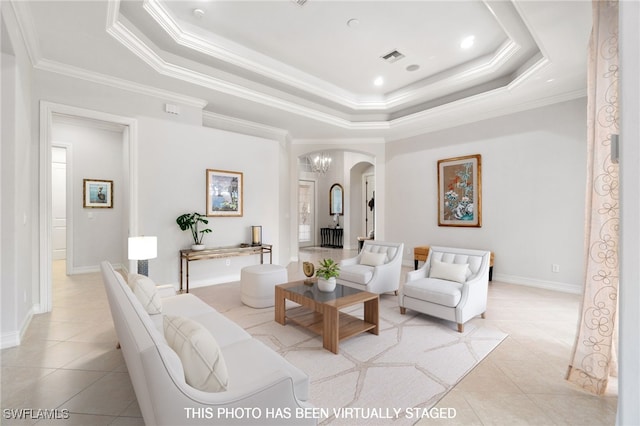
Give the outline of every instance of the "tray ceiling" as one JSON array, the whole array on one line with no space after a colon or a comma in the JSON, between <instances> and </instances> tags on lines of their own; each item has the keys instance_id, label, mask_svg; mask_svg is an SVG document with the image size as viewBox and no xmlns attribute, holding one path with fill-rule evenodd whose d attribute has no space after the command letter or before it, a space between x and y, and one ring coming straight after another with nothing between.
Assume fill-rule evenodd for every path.
<instances>
[{"instance_id":1,"label":"tray ceiling","mask_svg":"<svg viewBox=\"0 0 640 426\"><path fill-rule=\"evenodd\" d=\"M491 115L584 96L586 83L586 51L590 26L590 2L506 1L342 1L308 0L301 6L293 1L135 0L120 2L13 2L16 13L28 33L41 68L76 69L200 98L211 117L225 117L289 130L294 138L382 136L393 139L444 125L451 125ZM463 40L472 40L471 46L461 47Z\"/></svg>"}]
</instances>

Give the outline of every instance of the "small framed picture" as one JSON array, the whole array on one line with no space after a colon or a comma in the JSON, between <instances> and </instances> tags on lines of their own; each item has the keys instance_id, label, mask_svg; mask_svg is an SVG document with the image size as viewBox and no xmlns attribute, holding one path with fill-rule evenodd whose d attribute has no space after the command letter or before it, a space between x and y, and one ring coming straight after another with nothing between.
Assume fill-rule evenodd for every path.
<instances>
[{"instance_id":1,"label":"small framed picture","mask_svg":"<svg viewBox=\"0 0 640 426\"><path fill-rule=\"evenodd\" d=\"M111 180L83 179L83 208L113 208L113 181Z\"/></svg>"},{"instance_id":2,"label":"small framed picture","mask_svg":"<svg viewBox=\"0 0 640 426\"><path fill-rule=\"evenodd\" d=\"M239 217L243 216L243 173L230 171L207 169L206 174L206 186L207 190L206 199L206 216L232 216Z\"/></svg>"}]
</instances>

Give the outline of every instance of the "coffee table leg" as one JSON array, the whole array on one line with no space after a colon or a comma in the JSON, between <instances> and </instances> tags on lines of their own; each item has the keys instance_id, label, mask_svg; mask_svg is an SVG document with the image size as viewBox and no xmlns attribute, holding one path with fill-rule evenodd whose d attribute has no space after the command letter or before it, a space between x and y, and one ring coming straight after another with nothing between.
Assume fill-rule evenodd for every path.
<instances>
[{"instance_id":1,"label":"coffee table leg","mask_svg":"<svg viewBox=\"0 0 640 426\"><path fill-rule=\"evenodd\" d=\"M339 312L337 308L329 307L323 312L323 347L328 350L338 355L339 347Z\"/></svg>"},{"instance_id":2,"label":"coffee table leg","mask_svg":"<svg viewBox=\"0 0 640 426\"><path fill-rule=\"evenodd\" d=\"M364 305L364 321L370 323L375 324L375 327L367 332L377 335L379 334L379 297L365 302Z\"/></svg>"},{"instance_id":3,"label":"coffee table leg","mask_svg":"<svg viewBox=\"0 0 640 426\"><path fill-rule=\"evenodd\" d=\"M286 301L284 295L284 291L276 286L275 289L275 321L280 324L285 325L285 311Z\"/></svg>"}]
</instances>

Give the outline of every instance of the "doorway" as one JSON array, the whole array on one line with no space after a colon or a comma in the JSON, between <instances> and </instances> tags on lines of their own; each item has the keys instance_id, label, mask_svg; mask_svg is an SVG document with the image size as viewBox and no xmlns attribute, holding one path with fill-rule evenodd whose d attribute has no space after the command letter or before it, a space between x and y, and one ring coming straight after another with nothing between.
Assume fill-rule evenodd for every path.
<instances>
[{"instance_id":1,"label":"doorway","mask_svg":"<svg viewBox=\"0 0 640 426\"><path fill-rule=\"evenodd\" d=\"M67 230L66 207L66 186L67 166L66 162L67 154L65 147L57 146L52 147L52 250L52 260L66 260L66 234Z\"/></svg>"},{"instance_id":2,"label":"doorway","mask_svg":"<svg viewBox=\"0 0 640 426\"><path fill-rule=\"evenodd\" d=\"M122 186L124 223L119 233L122 247L126 247L127 238L129 234L134 235L138 232L137 209L137 168L136 163L137 141L137 120L96 111L42 101L40 105L40 185L41 191L39 210L40 224L40 277L40 296L38 313L50 312L52 308L53 270L53 172L53 136L54 118L66 117L92 123L92 125L103 124L120 127L120 150L125 176ZM76 244L68 239L65 247L67 262L67 273L69 273L69 261L73 247ZM66 214L66 220L67 236L73 227L72 222L72 212L67 207ZM73 196L67 188L66 194L68 206L68 199ZM67 150L67 164L72 160ZM94 267L89 270L76 272L93 272ZM67 182L71 177L67 176Z\"/></svg>"},{"instance_id":3,"label":"doorway","mask_svg":"<svg viewBox=\"0 0 640 426\"><path fill-rule=\"evenodd\" d=\"M298 189L298 243L299 247L308 247L315 246L316 234L315 236L316 199L316 186L315 181L307 180L299 180Z\"/></svg>"}]
</instances>

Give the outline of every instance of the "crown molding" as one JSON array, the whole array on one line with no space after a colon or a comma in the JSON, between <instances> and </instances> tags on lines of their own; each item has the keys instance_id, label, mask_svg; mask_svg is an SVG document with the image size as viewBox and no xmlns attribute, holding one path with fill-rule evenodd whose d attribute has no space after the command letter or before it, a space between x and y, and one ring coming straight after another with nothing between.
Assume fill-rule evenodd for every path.
<instances>
[{"instance_id":1,"label":"crown molding","mask_svg":"<svg viewBox=\"0 0 640 426\"><path fill-rule=\"evenodd\" d=\"M149 86L110 76L92 71L46 59L40 59L34 68L41 70L55 73L107 86L161 99L201 109L209 103L204 100Z\"/></svg>"},{"instance_id":2,"label":"crown molding","mask_svg":"<svg viewBox=\"0 0 640 426\"><path fill-rule=\"evenodd\" d=\"M143 42L119 20L113 22L107 20L107 32L118 41L160 74L223 93L299 115L342 128L363 128L363 123L353 123L348 120L310 108L270 95L219 79L169 63L163 59ZM373 122L372 126L377 127L381 125Z\"/></svg>"},{"instance_id":3,"label":"crown molding","mask_svg":"<svg viewBox=\"0 0 640 426\"><path fill-rule=\"evenodd\" d=\"M454 102L409 116L396 119L391 122L391 131L386 140L390 142L458 126L472 123L555 104L569 101L587 96L587 89L582 89L525 102L492 108L476 108L475 111L483 111L478 113L463 115L459 114L461 109L473 107L487 99L507 95L511 90L507 86Z\"/></svg>"},{"instance_id":4,"label":"crown molding","mask_svg":"<svg viewBox=\"0 0 640 426\"><path fill-rule=\"evenodd\" d=\"M473 66L462 65L456 68L460 71L450 70L440 77L432 76L426 84L417 82L412 85L414 89L394 91L380 99L362 99L334 85L324 82L299 70L269 58L263 58L262 64L248 57L264 57L258 52L242 55L184 29L176 19L156 0L144 0L143 7L174 42L184 47L221 60L350 109L356 112L387 110L400 107L405 103L431 97L437 97L442 90L489 75L507 64L521 48L520 42L510 37L521 37L517 33L530 33L527 29L519 28L520 32L506 29L515 25L513 16L500 8L499 14L485 1L486 6L510 38L493 53L477 59ZM229 94L239 96L233 90L240 90L245 99L257 101L251 97L265 96L254 90L248 92L243 87L206 76L203 82L203 75L163 60L149 44L145 43L122 25L126 18L118 15L119 0L113 6L114 10L108 21L107 30L119 41L160 73L175 78L223 91ZM235 47L239 49L248 50L240 46Z\"/></svg>"},{"instance_id":5,"label":"crown molding","mask_svg":"<svg viewBox=\"0 0 640 426\"><path fill-rule=\"evenodd\" d=\"M287 141L290 137L288 130L265 125L250 121L236 118L208 111L203 111L203 125L208 127L217 128L234 131L234 132L256 136L281 142Z\"/></svg>"},{"instance_id":6,"label":"crown molding","mask_svg":"<svg viewBox=\"0 0 640 426\"><path fill-rule=\"evenodd\" d=\"M25 1L12 1L8 2L11 6L15 20L27 51L32 66L39 62L42 57L37 38L30 8L29 2ZM4 2L2 2L4 7Z\"/></svg>"},{"instance_id":7,"label":"crown molding","mask_svg":"<svg viewBox=\"0 0 640 426\"><path fill-rule=\"evenodd\" d=\"M191 32L185 31L167 10L156 0L144 0L143 7L149 14L164 30L173 41L184 47L224 61L234 65L251 71L263 76L348 107L355 109L360 108L360 103L356 100L347 91L273 59L266 57L258 52L251 51L249 55L237 54L228 49L203 38ZM367 103L366 109L377 109L384 108L386 103L382 101L372 101ZM266 66L248 57L261 57L264 62L270 62L272 66ZM305 79L314 82L309 83ZM239 46L235 48L244 49Z\"/></svg>"}]
</instances>

